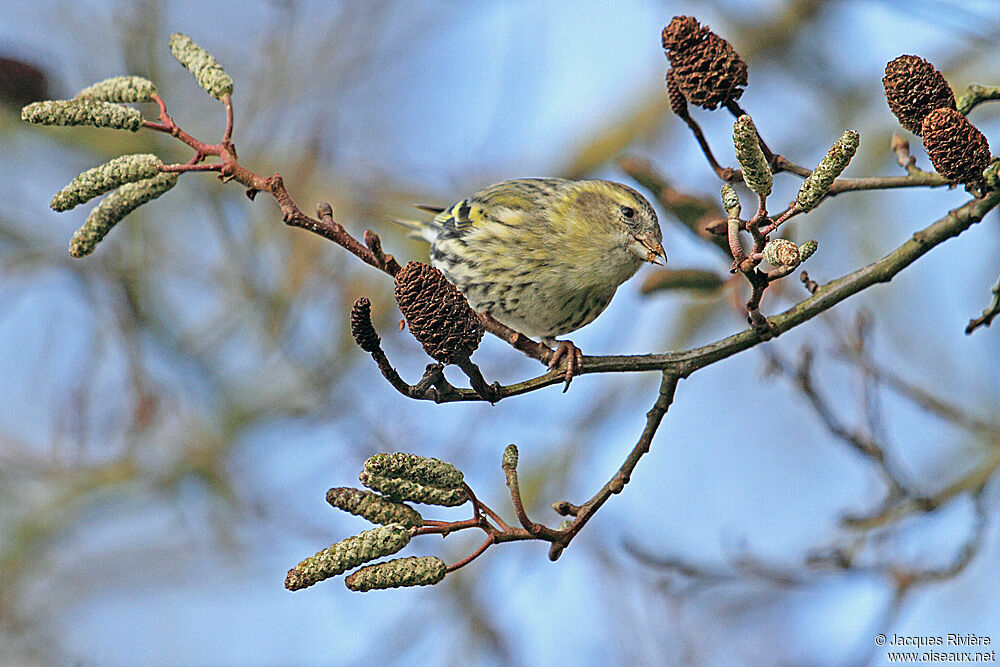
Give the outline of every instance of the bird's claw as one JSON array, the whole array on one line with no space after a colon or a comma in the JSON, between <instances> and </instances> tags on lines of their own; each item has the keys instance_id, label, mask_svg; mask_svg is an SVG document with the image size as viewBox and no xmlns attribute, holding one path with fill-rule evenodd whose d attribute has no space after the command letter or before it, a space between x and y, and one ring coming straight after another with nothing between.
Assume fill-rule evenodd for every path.
<instances>
[{"instance_id":1,"label":"bird's claw","mask_svg":"<svg viewBox=\"0 0 1000 667\"><path fill-rule=\"evenodd\" d=\"M557 346L549 362L549 369L555 369L564 356L566 359L566 368L564 372L564 378L565 382L563 393L567 391L574 376L578 373L582 360L583 355L579 348L570 341L555 341Z\"/></svg>"}]
</instances>

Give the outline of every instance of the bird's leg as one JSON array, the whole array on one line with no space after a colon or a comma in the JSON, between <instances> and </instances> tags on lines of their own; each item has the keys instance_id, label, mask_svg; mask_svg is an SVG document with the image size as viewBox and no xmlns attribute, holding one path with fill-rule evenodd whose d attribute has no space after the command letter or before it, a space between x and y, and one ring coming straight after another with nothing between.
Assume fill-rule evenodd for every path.
<instances>
[{"instance_id":1,"label":"bird's leg","mask_svg":"<svg viewBox=\"0 0 1000 667\"><path fill-rule=\"evenodd\" d=\"M514 330L500 322L487 313L479 313L487 330L506 341L515 348L532 358L536 359L545 363L553 351L541 343L537 343L525 335Z\"/></svg>"},{"instance_id":2,"label":"bird's leg","mask_svg":"<svg viewBox=\"0 0 1000 667\"><path fill-rule=\"evenodd\" d=\"M541 343L537 343L523 334L518 332L503 324L487 313L479 313L487 329L504 339L513 346L532 357L547 363L549 368L555 368L563 357L567 357L564 394L573 378L582 363L582 352L570 341L560 341L544 336Z\"/></svg>"},{"instance_id":3,"label":"bird's leg","mask_svg":"<svg viewBox=\"0 0 1000 667\"><path fill-rule=\"evenodd\" d=\"M577 372L582 361L583 355L581 351L575 344L567 340L559 341L552 339L546 338L542 341L555 348L554 352L549 361L549 369L555 368L563 357L566 356L566 369L564 374L565 384L563 394L567 391L574 376Z\"/></svg>"}]
</instances>

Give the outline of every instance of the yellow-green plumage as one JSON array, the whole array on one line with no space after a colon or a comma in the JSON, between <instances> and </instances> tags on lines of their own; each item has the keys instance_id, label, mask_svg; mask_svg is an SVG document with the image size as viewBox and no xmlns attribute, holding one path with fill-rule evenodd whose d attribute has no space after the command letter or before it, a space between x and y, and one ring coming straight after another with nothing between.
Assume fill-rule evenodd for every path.
<instances>
[{"instance_id":1,"label":"yellow-green plumage","mask_svg":"<svg viewBox=\"0 0 1000 667\"><path fill-rule=\"evenodd\" d=\"M445 209L422 208L438 214L431 222L405 222L431 244L430 261L465 295L474 309L486 313L523 334L549 339L572 331L592 321L606 308L618 286L636 272L644 260L659 263L655 257L662 257L661 234L654 210L642 195L627 186L603 180L577 181L551 179L516 179L493 185Z\"/></svg>"}]
</instances>

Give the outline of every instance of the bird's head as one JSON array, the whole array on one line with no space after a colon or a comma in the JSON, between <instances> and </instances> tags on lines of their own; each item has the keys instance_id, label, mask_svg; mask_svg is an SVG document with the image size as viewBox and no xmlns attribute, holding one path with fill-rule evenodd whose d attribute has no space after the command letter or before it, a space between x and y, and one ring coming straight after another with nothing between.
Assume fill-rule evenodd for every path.
<instances>
[{"instance_id":1,"label":"bird's head","mask_svg":"<svg viewBox=\"0 0 1000 667\"><path fill-rule=\"evenodd\" d=\"M620 194L617 198L619 221L625 231L628 250L641 260L663 266L667 260L662 244L662 234L655 211L646 199L641 194L629 187L615 183Z\"/></svg>"},{"instance_id":2,"label":"bird's head","mask_svg":"<svg viewBox=\"0 0 1000 667\"><path fill-rule=\"evenodd\" d=\"M655 211L643 195L630 187L615 182L594 180L596 181L580 181L575 204L583 210L583 217L595 223L594 234L612 240L619 249L642 261L663 265L667 259L661 243L662 234ZM636 262L633 272L640 265Z\"/></svg>"}]
</instances>

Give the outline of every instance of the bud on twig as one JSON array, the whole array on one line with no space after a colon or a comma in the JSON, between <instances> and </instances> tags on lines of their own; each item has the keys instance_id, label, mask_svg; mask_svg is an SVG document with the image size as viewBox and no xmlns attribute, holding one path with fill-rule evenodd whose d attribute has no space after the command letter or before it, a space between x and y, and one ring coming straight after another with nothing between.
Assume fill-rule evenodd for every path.
<instances>
[{"instance_id":1,"label":"bud on twig","mask_svg":"<svg viewBox=\"0 0 1000 667\"><path fill-rule=\"evenodd\" d=\"M396 523L411 527L418 527L423 525L423 520L420 514L414 509L404 504L393 501L385 497L360 489L344 487L338 487L329 489L326 495L327 502L332 506L363 518L373 523L386 525Z\"/></svg>"},{"instance_id":2,"label":"bud on twig","mask_svg":"<svg viewBox=\"0 0 1000 667\"><path fill-rule=\"evenodd\" d=\"M345 583L349 589L358 592L412 586L420 586L437 584L445 577L447 570L446 564L438 557L408 557L362 567L347 577Z\"/></svg>"},{"instance_id":3,"label":"bud on twig","mask_svg":"<svg viewBox=\"0 0 1000 667\"><path fill-rule=\"evenodd\" d=\"M307 587L369 561L398 552L407 545L411 536L409 529L401 524L392 524L368 530L334 544L327 548L304 560L288 572L285 582L285 587L290 590L297 590Z\"/></svg>"},{"instance_id":4,"label":"bud on twig","mask_svg":"<svg viewBox=\"0 0 1000 667\"><path fill-rule=\"evenodd\" d=\"M818 248L818 242L814 240L808 240L799 246L800 263L805 261L815 253Z\"/></svg>"},{"instance_id":5,"label":"bud on twig","mask_svg":"<svg viewBox=\"0 0 1000 667\"><path fill-rule=\"evenodd\" d=\"M120 76L107 79L94 84L78 93L74 99L80 100L85 99L116 103L128 102L135 103L151 102L157 91L155 85L147 79L137 76Z\"/></svg>"},{"instance_id":6,"label":"bud on twig","mask_svg":"<svg viewBox=\"0 0 1000 667\"><path fill-rule=\"evenodd\" d=\"M138 207L162 195L176 184L178 176L174 173L160 173L157 177L123 185L104 199L90 214L84 225L76 231L70 243L69 249L71 256L78 258L90 254L96 246L118 222Z\"/></svg>"},{"instance_id":7,"label":"bud on twig","mask_svg":"<svg viewBox=\"0 0 1000 667\"><path fill-rule=\"evenodd\" d=\"M834 144L820 163L804 181L798 193L795 206L801 211L806 212L816 207L829 190L835 180L842 174L857 151L860 139L860 134L852 129L844 132L840 139Z\"/></svg>"},{"instance_id":8,"label":"bud on twig","mask_svg":"<svg viewBox=\"0 0 1000 667\"><path fill-rule=\"evenodd\" d=\"M170 39L169 45L172 53L177 60L194 75L200 86L209 94L217 99L232 93L234 85L231 77L226 73L213 56L199 46L189 37L181 33L174 33Z\"/></svg>"},{"instance_id":9,"label":"bud on twig","mask_svg":"<svg viewBox=\"0 0 1000 667\"><path fill-rule=\"evenodd\" d=\"M993 159L983 173L983 180L985 184L989 189L994 190L1000 189L1000 159Z\"/></svg>"},{"instance_id":10,"label":"bud on twig","mask_svg":"<svg viewBox=\"0 0 1000 667\"><path fill-rule=\"evenodd\" d=\"M515 444L510 444L505 449L502 458L502 469L506 471L511 471L517 468L519 456L518 450Z\"/></svg>"},{"instance_id":11,"label":"bud on twig","mask_svg":"<svg viewBox=\"0 0 1000 667\"><path fill-rule=\"evenodd\" d=\"M770 194L773 182L773 176L760 145L754 124L750 116L742 115L735 121L733 137L737 161L742 171L743 177L750 190L763 197Z\"/></svg>"},{"instance_id":12,"label":"bud on twig","mask_svg":"<svg viewBox=\"0 0 1000 667\"><path fill-rule=\"evenodd\" d=\"M722 203L730 218L739 218L741 211L741 206L737 192L730 184L727 183L722 185L721 192Z\"/></svg>"},{"instance_id":13,"label":"bud on twig","mask_svg":"<svg viewBox=\"0 0 1000 667\"><path fill-rule=\"evenodd\" d=\"M142 115L137 109L107 102L84 100L50 100L29 104L21 110L21 120L34 124L68 126L88 125L98 127L136 131L142 126Z\"/></svg>"},{"instance_id":14,"label":"bud on twig","mask_svg":"<svg viewBox=\"0 0 1000 667\"><path fill-rule=\"evenodd\" d=\"M152 178L158 175L162 161L154 154L135 154L120 157L80 174L68 185L55 195L50 204L51 208L56 211L66 211L99 195L119 187L124 184Z\"/></svg>"}]
</instances>

